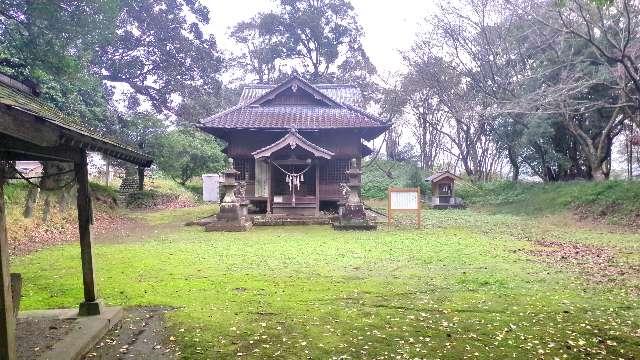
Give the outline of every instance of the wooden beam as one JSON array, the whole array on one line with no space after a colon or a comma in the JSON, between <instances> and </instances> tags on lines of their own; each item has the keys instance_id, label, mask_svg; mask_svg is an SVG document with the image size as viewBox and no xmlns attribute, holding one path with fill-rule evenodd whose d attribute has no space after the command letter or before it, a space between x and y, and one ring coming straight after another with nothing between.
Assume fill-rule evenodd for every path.
<instances>
[{"instance_id":1,"label":"wooden beam","mask_svg":"<svg viewBox=\"0 0 640 360\"><path fill-rule=\"evenodd\" d=\"M41 146L33 143L28 140L24 140L5 134L0 131L0 154L3 160L17 161L18 160L29 160L34 159L44 161L48 160L59 161L81 161L79 154L81 150L77 148L73 148L64 145L56 146Z\"/></svg>"},{"instance_id":2,"label":"wooden beam","mask_svg":"<svg viewBox=\"0 0 640 360\"><path fill-rule=\"evenodd\" d=\"M0 285L2 289L0 296L0 359L13 360L17 358L16 351L16 342L15 338L16 326L14 318L9 265L8 244L6 225L6 220L4 198L4 171L0 168Z\"/></svg>"},{"instance_id":3,"label":"wooden beam","mask_svg":"<svg viewBox=\"0 0 640 360\"><path fill-rule=\"evenodd\" d=\"M55 129L52 125L48 125L45 121L29 113L12 108L6 105L0 104L0 132L4 133L29 142L42 146L54 146L59 144L60 132Z\"/></svg>"},{"instance_id":4,"label":"wooden beam","mask_svg":"<svg viewBox=\"0 0 640 360\"><path fill-rule=\"evenodd\" d=\"M94 263L92 253L92 241L91 237L92 213L91 201L89 185L87 160L85 151L81 156L81 161L74 163L78 189L77 190L77 203L78 219L80 242L84 295L84 302L80 304L80 315L98 315L101 311L101 305L97 298L94 273Z\"/></svg>"}]
</instances>

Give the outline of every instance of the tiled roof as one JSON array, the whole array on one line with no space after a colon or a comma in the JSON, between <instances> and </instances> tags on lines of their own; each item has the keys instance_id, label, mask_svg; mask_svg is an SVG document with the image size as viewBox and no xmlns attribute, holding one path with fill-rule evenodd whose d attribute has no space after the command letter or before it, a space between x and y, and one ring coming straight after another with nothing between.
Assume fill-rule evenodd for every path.
<instances>
[{"instance_id":1,"label":"tiled roof","mask_svg":"<svg viewBox=\"0 0 640 360\"><path fill-rule=\"evenodd\" d=\"M449 171L442 171L433 174L426 179L428 181L435 182L440 180L444 178L460 179L461 178Z\"/></svg>"},{"instance_id":2,"label":"tiled roof","mask_svg":"<svg viewBox=\"0 0 640 360\"><path fill-rule=\"evenodd\" d=\"M61 129L65 130L69 135L89 139L96 151L102 151L108 149L117 153L112 156L144 166L149 166L153 160L150 157L130 147L113 140L108 139L96 133L81 126L79 120L65 115L54 107L34 96L26 93L7 83L9 81L15 81L2 75L0 79L0 104L6 105L26 113L34 115Z\"/></svg>"},{"instance_id":3,"label":"tiled roof","mask_svg":"<svg viewBox=\"0 0 640 360\"><path fill-rule=\"evenodd\" d=\"M245 87L238 105L232 108L201 121L202 128L219 129L238 129L257 128L306 130L319 129L354 128L370 128L376 135L383 132L390 126L382 120L358 107L362 101L362 96L358 88L352 85L328 84L312 85L296 76L279 85L252 85ZM318 100L318 104L289 104L273 103L266 100L276 98L280 92L289 89L296 91L306 91Z\"/></svg>"},{"instance_id":4,"label":"tiled roof","mask_svg":"<svg viewBox=\"0 0 640 360\"><path fill-rule=\"evenodd\" d=\"M338 102L357 107L363 106L363 99L362 94L358 87L354 85L344 84L317 84L312 85L324 94ZM239 102L239 104L245 104L263 95L270 90L274 89L278 85L269 85L253 84L244 86Z\"/></svg>"},{"instance_id":5,"label":"tiled roof","mask_svg":"<svg viewBox=\"0 0 640 360\"><path fill-rule=\"evenodd\" d=\"M228 128L255 128L310 129L319 129L365 127L379 127L383 124L359 112L341 107L323 107L306 105L302 106L280 105L272 106L252 106L235 108L231 111L219 114L204 121L203 125L207 127Z\"/></svg>"}]
</instances>

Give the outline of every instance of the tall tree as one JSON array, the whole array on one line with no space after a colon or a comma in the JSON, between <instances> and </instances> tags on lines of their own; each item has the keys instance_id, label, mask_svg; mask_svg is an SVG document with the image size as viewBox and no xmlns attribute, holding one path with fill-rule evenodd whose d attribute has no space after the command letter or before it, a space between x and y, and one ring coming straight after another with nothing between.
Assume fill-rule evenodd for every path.
<instances>
[{"instance_id":1,"label":"tall tree","mask_svg":"<svg viewBox=\"0 0 640 360\"><path fill-rule=\"evenodd\" d=\"M120 0L120 11L116 20L116 33L114 38L98 48L92 62L93 72L108 83L123 85L143 102L148 101L157 113L175 112L179 103L178 99L189 99L195 95L217 96L221 85L217 75L222 70L222 61L214 38L203 33L202 25L210 22L208 9L198 0Z\"/></svg>"},{"instance_id":2,"label":"tall tree","mask_svg":"<svg viewBox=\"0 0 640 360\"><path fill-rule=\"evenodd\" d=\"M362 44L363 30L359 23L352 4L347 0L279 0L277 9L270 13L260 14L253 18L235 25L231 35L244 49L241 55L243 60L239 62L246 72L254 75L259 82L271 82L279 79L285 72L295 72L312 82L349 82L357 84L363 91L367 100L371 100L375 87L372 77L376 74L376 70L365 51Z\"/></svg>"},{"instance_id":3,"label":"tall tree","mask_svg":"<svg viewBox=\"0 0 640 360\"><path fill-rule=\"evenodd\" d=\"M363 34L362 28L359 24L353 7L348 0L280 0L282 22L284 26L287 55L302 60L305 72L311 81L322 81L336 72L339 66L351 67L350 61L371 71L373 67L363 48L361 41Z\"/></svg>"},{"instance_id":4,"label":"tall tree","mask_svg":"<svg viewBox=\"0 0 640 360\"><path fill-rule=\"evenodd\" d=\"M283 73L281 62L285 59L284 26L282 17L274 13L261 13L246 21L242 21L234 26L231 32L231 37L242 46L242 53L235 59L239 69L255 75L260 84L270 83L278 79Z\"/></svg>"}]
</instances>

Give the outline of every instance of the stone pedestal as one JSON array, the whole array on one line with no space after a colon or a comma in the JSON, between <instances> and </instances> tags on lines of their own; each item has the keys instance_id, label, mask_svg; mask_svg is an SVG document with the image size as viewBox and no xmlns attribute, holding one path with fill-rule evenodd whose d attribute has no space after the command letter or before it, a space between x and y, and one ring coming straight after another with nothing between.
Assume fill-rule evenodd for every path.
<instances>
[{"instance_id":1,"label":"stone pedestal","mask_svg":"<svg viewBox=\"0 0 640 360\"><path fill-rule=\"evenodd\" d=\"M348 197L346 203L341 207L338 218L333 224L334 230L375 230L377 227L375 220L368 218L363 204L360 198L361 178L362 171L357 166L356 160L352 159L350 168L346 173L349 179L347 186Z\"/></svg>"},{"instance_id":2,"label":"stone pedestal","mask_svg":"<svg viewBox=\"0 0 640 360\"><path fill-rule=\"evenodd\" d=\"M97 299L97 300L89 302L87 301L80 303L79 308L79 316L88 316L99 315L103 312L104 304L101 299Z\"/></svg>"},{"instance_id":3,"label":"stone pedestal","mask_svg":"<svg viewBox=\"0 0 640 360\"><path fill-rule=\"evenodd\" d=\"M248 215L247 209L248 203L239 200L235 195L235 190L237 186L235 178L238 172L233 169L233 160L229 158L229 166L224 172L224 181L220 184L224 190L225 194L221 204L219 213L212 220L207 222L204 226L206 231L223 231L234 232L247 231L252 227L252 223Z\"/></svg>"}]
</instances>

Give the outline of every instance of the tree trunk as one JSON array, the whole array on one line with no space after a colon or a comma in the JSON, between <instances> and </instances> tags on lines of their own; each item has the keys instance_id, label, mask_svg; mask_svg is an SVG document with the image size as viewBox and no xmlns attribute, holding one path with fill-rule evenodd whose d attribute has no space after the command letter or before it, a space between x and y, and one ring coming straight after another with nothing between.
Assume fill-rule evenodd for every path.
<instances>
[{"instance_id":1,"label":"tree trunk","mask_svg":"<svg viewBox=\"0 0 640 360\"><path fill-rule=\"evenodd\" d=\"M24 210L23 215L24 218L30 218L33 216L33 212L34 208L37 203L40 191L40 188L36 186L30 186L26 197Z\"/></svg>"},{"instance_id":2,"label":"tree trunk","mask_svg":"<svg viewBox=\"0 0 640 360\"><path fill-rule=\"evenodd\" d=\"M513 149L509 146L507 149L507 153L509 161L511 165L513 173L512 174L512 181L516 183L519 179L520 170L520 166L517 158Z\"/></svg>"},{"instance_id":3,"label":"tree trunk","mask_svg":"<svg viewBox=\"0 0 640 360\"><path fill-rule=\"evenodd\" d=\"M111 174L111 158L107 155L105 155L105 182L106 186L109 186Z\"/></svg>"},{"instance_id":4,"label":"tree trunk","mask_svg":"<svg viewBox=\"0 0 640 360\"><path fill-rule=\"evenodd\" d=\"M598 165L591 165L591 175L593 180L596 181L604 181L606 180L606 176L601 163Z\"/></svg>"},{"instance_id":5,"label":"tree trunk","mask_svg":"<svg viewBox=\"0 0 640 360\"><path fill-rule=\"evenodd\" d=\"M387 160L397 160L398 152L398 147L397 130L392 126L388 131L386 135L386 150Z\"/></svg>"},{"instance_id":6,"label":"tree trunk","mask_svg":"<svg viewBox=\"0 0 640 360\"><path fill-rule=\"evenodd\" d=\"M43 210L42 217L42 221L43 223L47 223L49 219L51 212L51 198L50 200L51 194L49 193L45 193L44 196L45 197Z\"/></svg>"}]
</instances>

